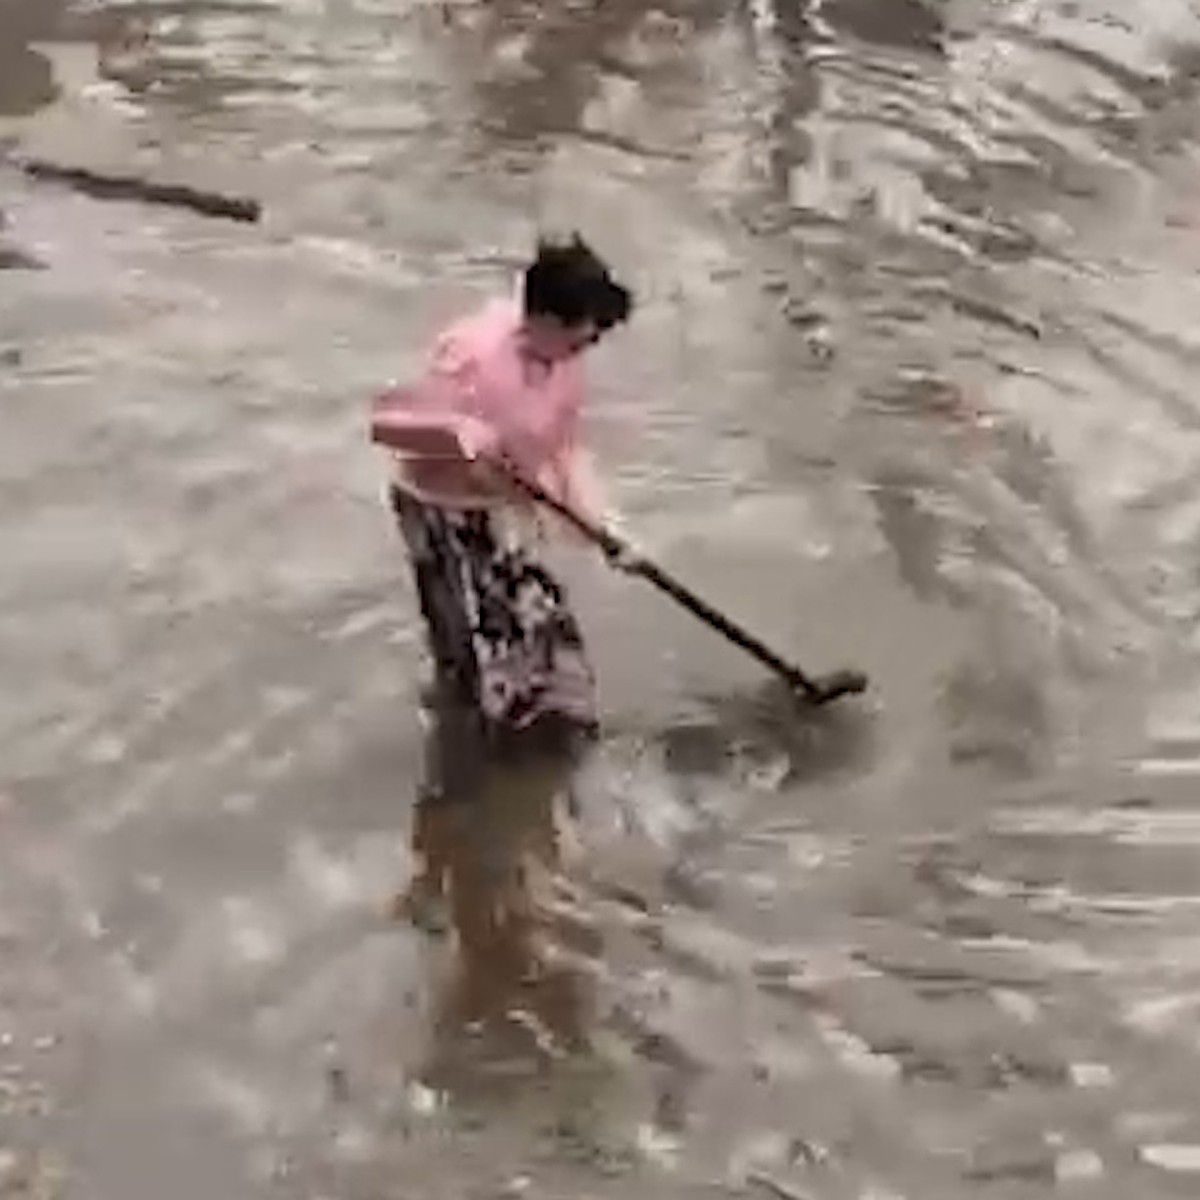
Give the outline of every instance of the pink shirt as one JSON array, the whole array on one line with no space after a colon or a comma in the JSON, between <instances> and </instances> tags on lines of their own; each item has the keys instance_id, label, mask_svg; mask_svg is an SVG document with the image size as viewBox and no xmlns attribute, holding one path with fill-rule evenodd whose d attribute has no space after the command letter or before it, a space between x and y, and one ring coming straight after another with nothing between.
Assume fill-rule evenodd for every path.
<instances>
[{"instance_id":1,"label":"pink shirt","mask_svg":"<svg viewBox=\"0 0 1200 1200\"><path fill-rule=\"evenodd\" d=\"M577 442L585 386L580 355L550 363L532 356L523 339L522 307L519 298L495 300L443 330L436 338L423 378L414 386L384 396L377 411L398 414L399 422L412 418L451 429L465 419L474 424L517 467L554 494L594 516L599 516L599 489L587 459ZM453 508L488 507L511 501L511 494L489 487L460 458L432 453L416 437L409 443L402 437L392 440L399 485L424 500Z\"/></svg>"}]
</instances>

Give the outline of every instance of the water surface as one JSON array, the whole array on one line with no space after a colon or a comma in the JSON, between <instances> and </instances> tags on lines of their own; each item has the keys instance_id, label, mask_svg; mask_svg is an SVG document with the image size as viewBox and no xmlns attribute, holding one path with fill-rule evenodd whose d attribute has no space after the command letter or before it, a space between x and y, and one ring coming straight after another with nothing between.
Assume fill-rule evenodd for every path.
<instances>
[{"instance_id":1,"label":"water surface","mask_svg":"<svg viewBox=\"0 0 1200 1200\"><path fill-rule=\"evenodd\" d=\"M40 110L74 153L136 153L265 200L261 228L93 200L3 175L6 240L45 268L0 275L0 930L7 968L0 978L0 1177L87 1198L792 1196L891 1199L1191 1196L1200 1168L1195 1072L1200 924L1195 537L1200 520L1195 362L1198 16L1183 1L610 3L143 2L57 15L28 1L0 6L5 117L45 104L43 61L71 76L75 109ZM538 227L580 224L636 287L638 318L595 358L590 433L631 523L667 564L814 670L855 662L872 672L874 693L815 722L795 718L757 669L686 616L576 550L561 553L602 677L606 738L570 783L538 769L504 774L477 813L436 813L431 827L459 879L458 934L438 939L390 918L389 899L406 882L424 747L417 706L422 633L363 421L367 396L410 370L437 321L510 280ZM86 85L87 46L99 43L103 73Z\"/></svg>"}]
</instances>

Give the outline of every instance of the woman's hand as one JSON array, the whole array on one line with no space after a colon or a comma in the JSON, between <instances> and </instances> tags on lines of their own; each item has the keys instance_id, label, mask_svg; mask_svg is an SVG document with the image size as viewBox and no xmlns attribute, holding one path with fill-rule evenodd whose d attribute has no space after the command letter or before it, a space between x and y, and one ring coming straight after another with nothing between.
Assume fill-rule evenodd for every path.
<instances>
[{"instance_id":1,"label":"woman's hand","mask_svg":"<svg viewBox=\"0 0 1200 1200\"><path fill-rule=\"evenodd\" d=\"M499 439L494 429L483 422L471 417L459 417L456 432L461 453L468 462L477 463L481 461L498 460L500 453Z\"/></svg>"}]
</instances>

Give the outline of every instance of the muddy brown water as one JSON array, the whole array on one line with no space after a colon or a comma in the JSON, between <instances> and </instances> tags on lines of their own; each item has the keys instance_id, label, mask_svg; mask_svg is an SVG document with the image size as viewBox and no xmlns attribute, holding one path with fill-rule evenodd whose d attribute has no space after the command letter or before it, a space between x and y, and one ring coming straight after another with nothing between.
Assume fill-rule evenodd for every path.
<instances>
[{"instance_id":1,"label":"muddy brown water","mask_svg":"<svg viewBox=\"0 0 1200 1200\"><path fill-rule=\"evenodd\" d=\"M787 1196L867 1200L1193 1197L1200 1188L1200 725L1197 653L1200 407L1193 393L1200 248L1200 13L1183 0L746 3L138 3L74 13L11 0L0 3L0 107L21 119L47 101L44 39L99 37L109 67L74 120L81 154L101 123L265 201L258 229L86 198L1 175L6 243L44 268L0 273L0 1194L113 1199ZM538 225L580 224L633 281L639 315L594 361L590 433L630 521L665 562L809 667L866 667L875 691L815 722L794 719L754 665L653 595L569 547L561 551L602 679L605 738L570 780L535 767L498 773L484 802L424 822L457 884L451 936L430 936L387 912L411 873L424 736L417 705L422 643L405 566L379 498L382 466L364 439L364 399L408 371L437 321L509 279Z\"/></svg>"}]
</instances>

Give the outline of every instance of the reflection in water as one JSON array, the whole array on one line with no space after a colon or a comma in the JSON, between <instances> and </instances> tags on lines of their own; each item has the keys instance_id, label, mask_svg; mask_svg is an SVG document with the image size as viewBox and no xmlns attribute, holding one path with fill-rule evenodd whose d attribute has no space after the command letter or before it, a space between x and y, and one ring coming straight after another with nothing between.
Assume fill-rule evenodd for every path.
<instances>
[{"instance_id":1,"label":"reflection in water","mask_svg":"<svg viewBox=\"0 0 1200 1200\"><path fill-rule=\"evenodd\" d=\"M817 710L801 705L782 684L770 683L741 695L712 696L693 718L638 737L622 770L609 754L555 733L523 740L496 756L483 754L471 716L447 703L439 706L427 731L424 782L414 811L412 840L415 875L395 909L429 934L450 934L455 966L438 1002L433 1048L420 1073L427 1086L470 1097L498 1072L520 1078L561 1058L590 1050L591 978L605 954L600 932L587 913L588 895L615 903L658 946L665 934L655 899L588 871L588 883L568 877L561 855L564 830L576 826L571 840L591 839L593 853L613 838L613 820L621 827L616 854L652 852L661 865L662 896L671 905L706 908L704 878L694 870L703 857L719 852L749 813L742 796L793 794L805 783L869 769L871 726L851 705ZM656 1063L665 1056L670 1095L696 1072L696 1061L678 1043L635 1022L624 1032ZM608 1019L620 1029L629 1025L629 1012L619 1007ZM681 961L707 973L703 960L680 950Z\"/></svg>"},{"instance_id":2,"label":"reflection in water","mask_svg":"<svg viewBox=\"0 0 1200 1200\"><path fill-rule=\"evenodd\" d=\"M425 780L414 811L413 846L416 875L397 909L431 932L452 931L456 956L455 970L438 1007L432 1056L422 1072L426 1084L440 1090L472 1089L488 1064L533 1062L586 1048L584 979L560 957L547 957L562 931L551 937L557 891L561 883L558 823L569 806L572 778L583 748L571 733L529 733L500 752L485 753L473 715L450 702L439 705L428 730Z\"/></svg>"}]
</instances>

